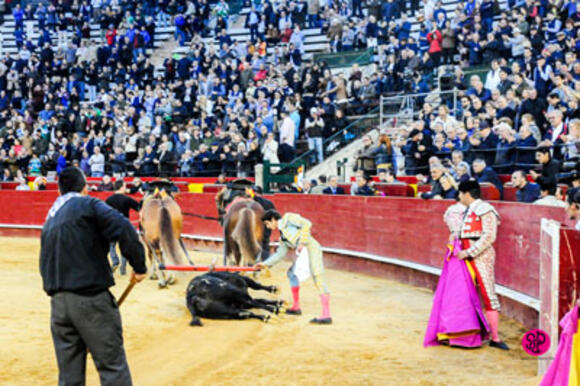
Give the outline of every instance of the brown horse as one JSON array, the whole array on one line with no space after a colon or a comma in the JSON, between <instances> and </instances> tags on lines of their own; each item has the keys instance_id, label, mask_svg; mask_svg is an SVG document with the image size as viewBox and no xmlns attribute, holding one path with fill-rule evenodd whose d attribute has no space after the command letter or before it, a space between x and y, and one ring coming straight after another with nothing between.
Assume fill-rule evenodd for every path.
<instances>
[{"instance_id":1,"label":"brown horse","mask_svg":"<svg viewBox=\"0 0 580 386\"><path fill-rule=\"evenodd\" d=\"M142 238L147 248L152 267L151 279L159 278L159 287L163 288L170 284L175 283L175 277L170 273L166 279L165 272L158 269L158 264L165 264L166 259L176 265L183 265L186 258L192 266L193 264L180 237L183 225L183 219L180 207L169 194L163 190L159 191L156 191L144 199L140 213L140 224L142 232Z\"/></svg>"},{"instance_id":2,"label":"brown horse","mask_svg":"<svg viewBox=\"0 0 580 386\"><path fill-rule=\"evenodd\" d=\"M228 208L227 212L223 218L224 236L224 264L232 263L237 266L253 265L260 256L262 249L262 241L264 234L264 225L261 219L264 212L262 206L253 200L241 197L237 197ZM217 258L216 256L213 263L215 265ZM233 259L230 257L233 253Z\"/></svg>"}]
</instances>

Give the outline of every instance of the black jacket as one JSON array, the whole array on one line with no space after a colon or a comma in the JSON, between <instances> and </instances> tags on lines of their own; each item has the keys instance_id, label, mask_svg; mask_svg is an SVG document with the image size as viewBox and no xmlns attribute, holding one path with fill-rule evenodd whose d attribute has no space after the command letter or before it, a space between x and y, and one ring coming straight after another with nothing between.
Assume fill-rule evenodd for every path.
<instances>
[{"instance_id":1,"label":"black jacket","mask_svg":"<svg viewBox=\"0 0 580 386\"><path fill-rule=\"evenodd\" d=\"M253 198L255 202L259 203L264 209L264 211L266 211L272 209L276 209L273 203L269 200L261 196L256 196Z\"/></svg>"},{"instance_id":2,"label":"black jacket","mask_svg":"<svg viewBox=\"0 0 580 386\"><path fill-rule=\"evenodd\" d=\"M491 167L487 166L480 174L475 173L474 176L480 183L487 182L492 183L498 190L500 194L500 199L503 199L503 185L499 177L495 171Z\"/></svg>"},{"instance_id":3,"label":"black jacket","mask_svg":"<svg viewBox=\"0 0 580 386\"><path fill-rule=\"evenodd\" d=\"M561 169L561 164L557 159L551 158L549 162L542 166L541 176L544 182L549 182L556 183L559 181L557 176Z\"/></svg>"},{"instance_id":4,"label":"black jacket","mask_svg":"<svg viewBox=\"0 0 580 386\"><path fill-rule=\"evenodd\" d=\"M62 291L72 292L82 295L94 295L106 290L115 284L107 256L110 242L118 240L123 256L127 258L136 273L143 274L147 272L144 249L135 230L129 221L120 213L98 199L90 197L75 197L66 202L55 215L47 220L43 228L41 238L40 267L44 290L50 296Z\"/></svg>"},{"instance_id":5,"label":"black jacket","mask_svg":"<svg viewBox=\"0 0 580 386\"><path fill-rule=\"evenodd\" d=\"M134 211L139 211L140 207L139 203L135 200L123 194L115 193L105 200L107 204L121 213L127 218L129 217L129 213L131 209L136 210Z\"/></svg>"},{"instance_id":6,"label":"black jacket","mask_svg":"<svg viewBox=\"0 0 580 386\"><path fill-rule=\"evenodd\" d=\"M328 187L323 190L323 194L328 194L333 195L331 194L340 195L346 194L343 188L339 186L338 185L335 189L335 193L332 192L332 188L330 187Z\"/></svg>"}]
</instances>

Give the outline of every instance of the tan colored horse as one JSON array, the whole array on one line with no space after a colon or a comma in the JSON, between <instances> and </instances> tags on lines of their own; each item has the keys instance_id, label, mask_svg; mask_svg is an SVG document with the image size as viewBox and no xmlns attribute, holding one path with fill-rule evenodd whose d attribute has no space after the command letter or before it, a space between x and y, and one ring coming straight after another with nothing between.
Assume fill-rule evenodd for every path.
<instances>
[{"instance_id":1,"label":"tan colored horse","mask_svg":"<svg viewBox=\"0 0 580 386\"><path fill-rule=\"evenodd\" d=\"M262 248L262 240L264 236L264 225L261 219L264 212L262 206L253 200L241 197L237 197L229 206L227 210L221 206L220 214L225 213L223 218L224 236L224 264L239 266L253 265L261 254ZM221 202L219 193L216 201L217 203L219 212ZM216 265L217 255L212 264Z\"/></svg>"},{"instance_id":2,"label":"tan colored horse","mask_svg":"<svg viewBox=\"0 0 580 386\"><path fill-rule=\"evenodd\" d=\"M173 274L168 274L167 279L165 272L158 269L158 264L165 264L166 260L175 265L184 265L186 258L192 266L193 264L182 241L180 236L183 228L183 219L181 210L179 206L172 197L163 190L159 191L157 190L144 199L140 213L140 222L142 233L142 237L148 251L148 255L151 262L152 270L151 279L159 278L159 287L163 288L170 284L174 284L176 280Z\"/></svg>"}]
</instances>

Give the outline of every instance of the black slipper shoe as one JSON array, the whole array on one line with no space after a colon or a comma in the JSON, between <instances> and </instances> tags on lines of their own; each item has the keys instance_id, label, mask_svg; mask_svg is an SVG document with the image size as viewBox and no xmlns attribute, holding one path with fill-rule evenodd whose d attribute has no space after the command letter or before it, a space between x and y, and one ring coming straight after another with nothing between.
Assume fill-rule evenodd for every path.
<instances>
[{"instance_id":1,"label":"black slipper shoe","mask_svg":"<svg viewBox=\"0 0 580 386\"><path fill-rule=\"evenodd\" d=\"M292 309L286 309L285 313L289 315L302 315L302 313L301 309L294 310Z\"/></svg>"},{"instance_id":2,"label":"black slipper shoe","mask_svg":"<svg viewBox=\"0 0 580 386\"><path fill-rule=\"evenodd\" d=\"M510 350L506 343L502 341L498 342L496 342L492 340L490 340L490 344L489 342L490 347L494 347L503 350Z\"/></svg>"},{"instance_id":3,"label":"black slipper shoe","mask_svg":"<svg viewBox=\"0 0 580 386\"><path fill-rule=\"evenodd\" d=\"M310 323L315 324L332 324L332 318L312 318L314 319L310 320Z\"/></svg>"}]
</instances>

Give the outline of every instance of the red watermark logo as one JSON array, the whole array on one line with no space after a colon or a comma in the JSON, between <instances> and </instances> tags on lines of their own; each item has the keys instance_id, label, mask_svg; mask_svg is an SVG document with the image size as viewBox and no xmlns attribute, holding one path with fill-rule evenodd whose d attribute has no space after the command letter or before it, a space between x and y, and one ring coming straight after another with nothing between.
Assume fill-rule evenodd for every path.
<instances>
[{"instance_id":1,"label":"red watermark logo","mask_svg":"<svg viewBox=\"0 0 580 386\"><path fill-rule=\"evenodd\" d=\"M532 356L540 356L544 354L549 350L550 346L550 338L548 334L544 331L540 329L529 330L523 337L522 340L522 347L526 353Z\"/></svg>"}]
</instances>

